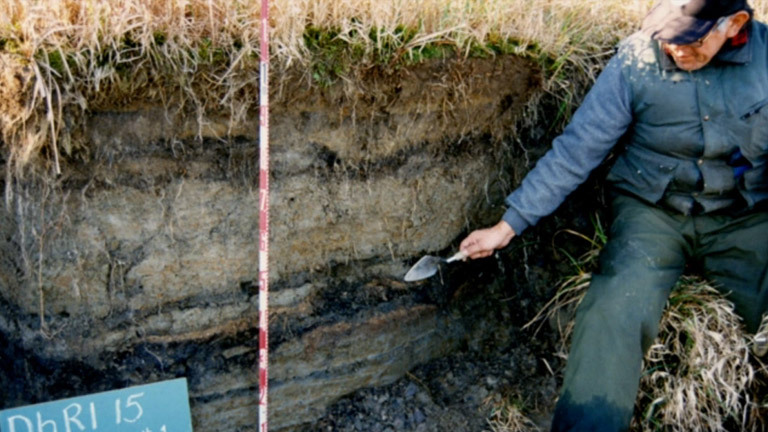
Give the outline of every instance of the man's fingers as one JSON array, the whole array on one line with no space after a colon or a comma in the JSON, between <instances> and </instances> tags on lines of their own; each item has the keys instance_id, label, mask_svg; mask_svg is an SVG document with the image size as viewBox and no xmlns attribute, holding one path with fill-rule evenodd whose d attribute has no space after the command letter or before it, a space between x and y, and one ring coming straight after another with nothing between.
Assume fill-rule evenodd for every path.
<instances>
[{"instance_id":1,"label":"man's fingers","mask_svg":"<svg viewBox=\"0 0 768 432\"><path fill-rule=\"evenodd\" d=\"M491 228L477 230L472 232L460 243L460 250L471 259L485 258L493 254L496 249L506 246L515 234L506 222L502 221L500 223Z\"/></svg>"},{"instance_id":2,"label":"man's fingers","mask_svg":"<svg viewBox=\"0 0 768 432\"><path fill-rule=\"evenodd\" d=\"M486 257L493 253L493 248L489 248L485 243L481 235L476 232L468 238L462 243L461 250L465 255L471 259L477 259Z\"/></svg>"},{"instance_id":3,"label":"man's fingers","mask_svg":"<svg viewBox=\"0 0 768 432\"><path fill-rule=\"evenodd\" d=\"M489 251L485 250L487 251L481 251L468 256L470 257L468 258L475 259L485 258L489 256L493 253L493 251Z\"/></svg>"},{"instance_id":4,"label":"man's fingers","mask_svg":"<svg viewBox=\"0 0 768 432\"><path fill-rule=\"evenodd\" d=\"M472 232L460 245L460 250L466 255L474 259L474 255L475 255L482 250L481 243L478 238L477 232Z\"/></svg>"},{"instance_id":5,"label":"man's fingers","mask_svg":"<svg viewBox=\"0 0 768 432\"><path fill-rule=\"evenodd\" d=\"M492 239L488 238L489 231L485 230L477 230L469 235L462 243L460 247L462 251L468 256L473 259L481 258L489 255L495 249L488 243L492 243Z\"/></svg>"}]
</instances>

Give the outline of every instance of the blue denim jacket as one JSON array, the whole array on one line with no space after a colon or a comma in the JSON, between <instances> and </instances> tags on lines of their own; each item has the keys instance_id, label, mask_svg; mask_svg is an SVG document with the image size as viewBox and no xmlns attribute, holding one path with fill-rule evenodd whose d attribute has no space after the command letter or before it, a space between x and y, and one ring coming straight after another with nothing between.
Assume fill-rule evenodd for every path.
<instances>
[{"instance_id":1,"label":"blue denim jacket","mask_svg":"<svg viewBox=\"0 0 768 432\"><path fill-rule=\"evenodd\" d=\"M685 214L697 208L706 213L732 205L735 199L742 199L749 207L768 198L768 183L766 179L766 160L768 156L768 109L760 110L768 101L768 26L752 21L747 45L725 48L704 68L691 72L680 71L660 48L659 43L640 33L631 36L620 44L618 52L609 62L561 135L554 140L551 148L537 163L521 184L505 201L508 207L502 218L519 234L555 210L569 194L583 182L614 148L620 140L625 143L607 177L611 186L649 202L664 205Z\"/></svg>"}]
</instances>

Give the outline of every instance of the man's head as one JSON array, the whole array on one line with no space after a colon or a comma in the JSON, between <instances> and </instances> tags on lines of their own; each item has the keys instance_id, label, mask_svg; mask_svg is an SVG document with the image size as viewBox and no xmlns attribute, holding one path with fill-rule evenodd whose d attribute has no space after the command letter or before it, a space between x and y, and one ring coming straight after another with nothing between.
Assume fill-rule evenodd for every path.
<instances>
[{"instance_id":1,"label":"man's head","mask_svg":"<svg viewBox=\"0 0 768 432\"><path fill-rule=\"evenodd\" d=\"M745 0L661 0L651 11L643 22L643 30L650 34L652 38L659 40L663 43L666 52L670 54L679 68L690 71L702 68L718 53L727 40L737 35L743 26L750 18L749 8Z\"/></svg>"}]
</instances>

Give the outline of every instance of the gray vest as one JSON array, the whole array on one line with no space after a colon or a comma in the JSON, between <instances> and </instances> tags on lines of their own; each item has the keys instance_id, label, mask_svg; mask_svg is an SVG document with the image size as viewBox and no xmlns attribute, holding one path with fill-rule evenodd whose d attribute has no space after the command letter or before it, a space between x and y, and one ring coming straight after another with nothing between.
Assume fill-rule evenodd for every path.
<instances>
[{"instance_id":1,"label":"gray vest","mask_svg":"<svg viewBox=\"0 0 768 432\"><path fill-rule=\"evenodd\" d=\"M768 28L762 23L752 22L748 43L738 48L726 47L703 69L691 72L680 71L662 51L658 43L641 34L632 35L620 48L619 54L624 60L623 75L631 90L635 121L628 132L626 148L618 157L608 176L608 181L615 187L654 203L659 203L686 214L699 211L710 212L731 207L736 203L745 203L749 208L768 198L768 181L766 177L766 160L768 156L768 108L763 109L768 103Z\"/></svg>"}]
</instances>

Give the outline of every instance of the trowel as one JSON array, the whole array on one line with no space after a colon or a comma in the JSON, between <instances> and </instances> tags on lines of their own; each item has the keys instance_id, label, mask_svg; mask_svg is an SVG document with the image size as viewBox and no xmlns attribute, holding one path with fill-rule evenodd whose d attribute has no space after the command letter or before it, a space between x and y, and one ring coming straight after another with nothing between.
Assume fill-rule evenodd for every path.
<instances>
[{"instance_id":1,"label":"trowel","mask_svg":"<svg viewBox=\"0 0 768 432\"><path fill-rule=\"evenodd\" d=\"M447 259L439 257L427 255L423 257L413 265L409 271L405 274L404 279L407 282L412 282L428 278L437 273L440 263L450 263L459 260L464 260L467 256L461 252L459 252Z\"/></svg>"}]
</instances>

